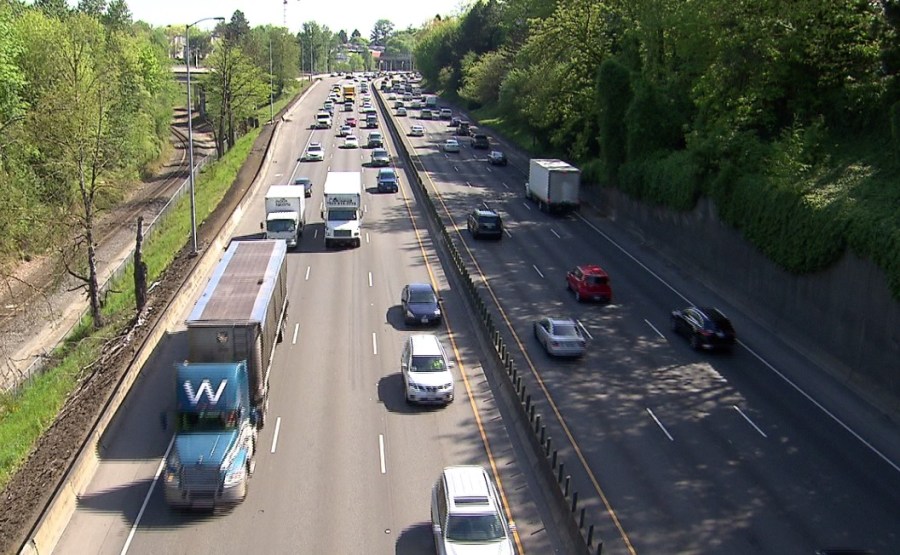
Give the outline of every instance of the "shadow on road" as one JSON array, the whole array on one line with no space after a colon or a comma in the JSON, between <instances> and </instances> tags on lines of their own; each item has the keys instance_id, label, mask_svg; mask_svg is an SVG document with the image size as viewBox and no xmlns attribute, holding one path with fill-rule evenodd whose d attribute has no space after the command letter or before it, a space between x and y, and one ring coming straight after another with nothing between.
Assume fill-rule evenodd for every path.
<instances>
[{"instance_id":1,"label":"shadow on road","mask_svg":"<svg viewBox=\"0 0 900 555\"><path fill-rule=\"evenodd\" d=\"M398 535L395 548L395 555L408 555L429 554L434 553L434 545L431 530L431 522L418 523L406 528Z\"/></svg>"}]
</instances>

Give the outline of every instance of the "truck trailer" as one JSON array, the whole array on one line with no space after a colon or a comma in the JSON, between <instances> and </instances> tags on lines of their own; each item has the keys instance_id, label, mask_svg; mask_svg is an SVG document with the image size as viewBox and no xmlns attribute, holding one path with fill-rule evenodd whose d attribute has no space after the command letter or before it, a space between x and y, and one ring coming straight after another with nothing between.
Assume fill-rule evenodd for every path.
<instances>
[{"instance_id":1,"label":"truck trailer","mask_svg":"<svg viewBox=\"0 0 900 555\"><path fill-rule=\"evenodd\" d=\"M241 502L246 494L248 480L253 471L258 432L265 424L269 392L269 377L275 345L282 340L288 305L287 293L286 242L279 240L233 241L216 268L205 290L196 303L187 321L188 359L175 365L177 398L175 439L165 467L164 480L166 501L172 506L187 508L210 508Z\"/></svg>"},{"instance_id":2,"label":"truck trailer","mask_svg":"<svg viewBox=\"0 0 900 555\"><path fill-rule=\"evenodd\" d=\"M325 221L325 247L347 244L357 247L361 246L361 231L360 224L362 216L361 203L362 184L360 172L328 172L323 189L323 199L322 217Z\"/></svg>"},{"instance_id":3,"label":"truck trailer","mask_svg":"<svg viewBox=\"0 0 900 555\"><path fill-rule=\"evenodd\" d=\"M288 249L297 247L305 225L305 187L293 185L272 185L265 195L265 210L266 218L265 222L261 222L261 229L265 229L266 239L280 239L286 241Z\"/></svg>"},{"instance_id":4,"label":"truck trailer","mask_svg":"<svg viewBox=\"0 0 900 555\"><path fill-rule=\"evenodd\" d=\"M563 161L555 159L531 159L529 163L529 178L525 185L525 198L536 202L541 210L552 212L565 212L578 209L580 202L579 194L580 182L580 170Z\"/></svg>"}]
</instances>

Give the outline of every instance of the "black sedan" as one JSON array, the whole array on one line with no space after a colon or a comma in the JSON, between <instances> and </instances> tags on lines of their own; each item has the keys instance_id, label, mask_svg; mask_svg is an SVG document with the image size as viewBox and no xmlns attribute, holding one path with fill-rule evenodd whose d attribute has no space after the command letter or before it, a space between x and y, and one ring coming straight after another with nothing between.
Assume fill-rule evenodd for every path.
<instances>
[{"instance_id":1,"label":"black sedan","mask_svg":"<svg viewBox=\"0 0 900 555\"><path fill-rule=\"evenodd\" d=\"M683 309L671 311L671 329L689 339L691 347L696 350L707 349L711 350L716 349L730 350L736 342L736 333L730 321L722 312L715 308L700 308L691 306Z\"/></svg>"},{"instance_id":2,"label":"black sedan","mask_svg":"<svg viewBox=\"0 0 900 555\"><path fill-rule=\"evenodd\" d=\"M401 306L406 324L439 324L442 319L440 304L441 300L430 283L412 283L405 286L401 294Z\"/></svg>"}]
</instances>

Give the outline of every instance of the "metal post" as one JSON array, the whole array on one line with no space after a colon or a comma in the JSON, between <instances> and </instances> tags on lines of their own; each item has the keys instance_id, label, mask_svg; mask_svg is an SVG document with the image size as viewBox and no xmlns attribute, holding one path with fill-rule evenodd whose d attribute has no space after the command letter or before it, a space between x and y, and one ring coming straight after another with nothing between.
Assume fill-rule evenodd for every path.
<instances>
[{"instance_id":1,"label":"metal post","mask_svg":"<svg viewBox=\"0 0 900 555\"><path fill-rule=\"evenodd\" d=\"M198 253L195 197L195 170L193 156L193 145L192 126L193 112L190 73L190 52L189 29L194 26L204 21L211 20L224 21L225 17L209 17L198 20L191 24L186 25L185 38L185 56L187 83L188 138L189 176L190 202L191 230L191 250L189 256L194 258Z\"/></svg>"},{"instance_id":2,"label":"metal post","mask_svg":"<svg viewBox=\"0 0 900 555\"><path fill-rule=\"evenodd\" d=\"M272 45L271 34L269 37L269 41L270 83L270 122L274 122L274 103L273 94L273 64Z\"/></svg>"},{"instance_id":3,"label":"metal post","mask_svg":"<svg viewBox=\"0 0 900 555\"><path fill-rule=\"evenodd\" d=\"M198 251L196 227L195 186L193 151L192 122L193 112L190 75L190 54L189 31L191 25L187 25L185 35L186 50L185 60L186 64L187 88L188 140L189 172L190 208L191 236L191 247L190 256L195 257Z\"/></svg>"}]
</instances>

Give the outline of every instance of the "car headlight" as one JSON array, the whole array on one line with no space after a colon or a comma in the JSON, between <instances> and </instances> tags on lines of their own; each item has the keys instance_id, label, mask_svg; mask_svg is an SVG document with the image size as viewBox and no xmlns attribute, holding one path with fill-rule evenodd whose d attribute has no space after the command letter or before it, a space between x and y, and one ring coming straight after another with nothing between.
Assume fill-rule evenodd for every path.
<instances>
[{"instance_id":1,"label":"car headlight","mask_svg":"<svg viewBox=\"0 0 900 555\"><path fill-rule=\"evenodd\" d=\"M406 317L409 318L414 318L415 316L411 310L407 310L406 313Z\"/></svg>"},{"instance_id":2,"label":"car headlight","mask_svg":"<svg viewBox=\"0 0 900 555\"><path fill-rule=\"evenodd\" d=\"M435 316L437 316L441 315L441 309L439 308L435 308L434 313Z\"/></svg>"}]
</instances>

